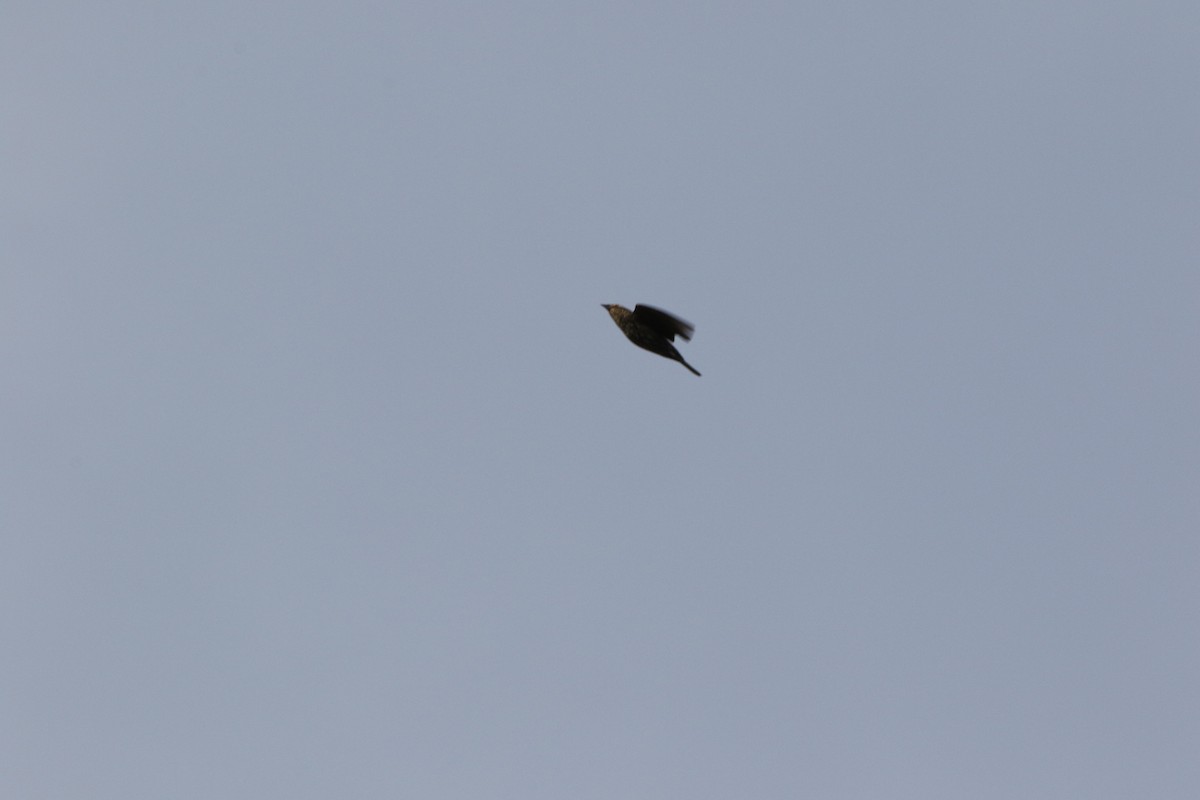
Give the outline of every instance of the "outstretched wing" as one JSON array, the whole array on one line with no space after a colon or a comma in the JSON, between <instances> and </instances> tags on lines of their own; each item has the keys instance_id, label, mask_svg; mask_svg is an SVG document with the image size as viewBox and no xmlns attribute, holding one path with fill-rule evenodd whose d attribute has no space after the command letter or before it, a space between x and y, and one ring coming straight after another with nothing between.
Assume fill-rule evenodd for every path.
<instances>
[{"instance_id":1,"label":"outstretched wing","mask_svg":"<svg viewBox=\"0 0 1200 800\"><path fill-rule=\"evenodd\" d=\"M659 309L646 305L638 304L632 313L635 320L655 330L670 341L674 341L674 336L678 335L686 341L690 341L695 327L687 322Z\"/></svg>"}]
</instances>

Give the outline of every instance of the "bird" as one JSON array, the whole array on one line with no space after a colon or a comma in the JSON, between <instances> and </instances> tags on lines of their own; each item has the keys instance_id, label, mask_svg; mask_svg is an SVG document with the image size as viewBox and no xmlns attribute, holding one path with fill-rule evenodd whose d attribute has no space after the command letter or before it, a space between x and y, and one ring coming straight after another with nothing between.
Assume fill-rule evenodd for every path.
<instances>
[{"instance_id":1,"label":"bird","mask_svg":"<svg viewBox=\"0 0 1200 800\"><path fill-rule=\"evenodd\" d=\"M659 355L679 362L696 376L702 375L696 369L686 362L672 343L677 334L685 341L690 341L694 329L692 325L662 310L646 305L637 304L632 311L620 305L612 304L602 304L616 324L631 342L642 348Z\"/></svg>"}]
</instances>

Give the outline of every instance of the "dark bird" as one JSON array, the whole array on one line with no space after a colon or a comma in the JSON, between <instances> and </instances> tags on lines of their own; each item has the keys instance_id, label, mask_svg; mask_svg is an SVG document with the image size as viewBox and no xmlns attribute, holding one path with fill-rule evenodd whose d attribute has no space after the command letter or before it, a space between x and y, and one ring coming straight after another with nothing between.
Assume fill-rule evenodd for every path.
<instances>
[{"instance_id":1,"label":"dark bird","mask_svg":"<svg viewBox=\"0 0 1200 800\"><path fill-rule=\"evenodd\" d=\"M617 325L632 343L642 348L659 355L679 362L694 374L700 376L699 372L684 360L672 343L677 334L685 341L690 341L694 329L692 325L666 312L647 305L636 305L633 311L619 305L611 304L602 304Z\"/></svg>"}]
</instances>

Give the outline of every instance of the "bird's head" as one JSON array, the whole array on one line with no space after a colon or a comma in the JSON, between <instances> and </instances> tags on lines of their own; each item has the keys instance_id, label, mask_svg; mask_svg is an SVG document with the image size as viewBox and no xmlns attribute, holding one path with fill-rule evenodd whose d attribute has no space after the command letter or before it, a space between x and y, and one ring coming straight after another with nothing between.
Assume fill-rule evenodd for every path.
<instances>
[{"instance_id":1,"label":"bird's head","mask_svg":"<svg viewBox=\"0 0 1200 800\"><path fill-rule=\"evenodd\" d=\"M617 304L602 304L602 306L608 313L611 319L619 325L620 325L623 318L627 316L629 312L621 306Z\"/></svg>"}]
</instances>

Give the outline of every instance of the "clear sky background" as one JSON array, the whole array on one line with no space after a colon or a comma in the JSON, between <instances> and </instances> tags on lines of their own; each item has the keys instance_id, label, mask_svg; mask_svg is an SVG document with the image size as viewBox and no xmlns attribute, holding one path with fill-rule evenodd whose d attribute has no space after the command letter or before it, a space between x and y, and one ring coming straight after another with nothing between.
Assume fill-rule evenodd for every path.
<instances>
[{"instance_id":1,"label":"clear sky background","mask_svg":"<svg viewBox=\"0 0 1200 800\"><path fill-rule=\"evenodd\" d=\"M424 3L239 3L6 3L0 28L0 359L0 795L10 799L601 798L1200 798L1200 6L1193 2ZM599 304L658 304L697 325L683 352L704 377L629 345Z\"/></svg>"}]
</instances>

